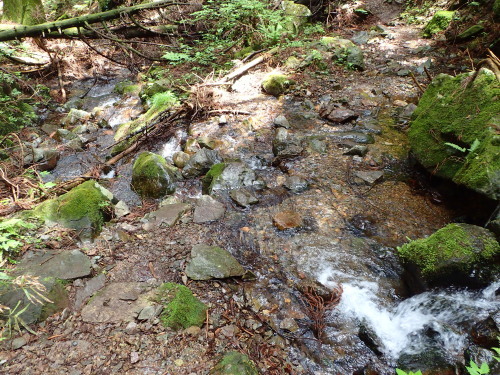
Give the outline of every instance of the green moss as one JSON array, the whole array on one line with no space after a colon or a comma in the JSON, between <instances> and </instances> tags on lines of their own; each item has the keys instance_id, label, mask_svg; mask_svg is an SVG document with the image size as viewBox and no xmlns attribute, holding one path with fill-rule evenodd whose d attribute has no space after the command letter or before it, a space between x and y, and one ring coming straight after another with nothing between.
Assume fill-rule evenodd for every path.
<instances>
[{"instance_id":1,"label":"green moss","mask_svg":"<svg viewBox=\"0 0 500 375\"><path fill-rule=\"evenodd\" d=\"M111 204L110 200L106 197L96 185L96 181L90 180L74 188L67 193L57 198L46 201L28 213L48 223L53 222L78 230L81 236L92 236L99 233L106 218Z\"/></svg>"},{"instance_id":2,"label":"green moss","mask_svg":"<svg viewBox=\"0 0 500 375\"><path fill-rule=\"evenodd\" d=\"M192 326L202 326L206 319L206 315L207 307L193 295L190 289L182 285L173 283L164 283L159 288L157 297L157 301L165 305L164 309L160 317L160 319L163 325L174 329L188 328Z\"/></svg>"},{"instance_id":3,"label":"green moss","mask_svg":"<svg viewBox=\"0 0 500 375\"><path fill-rule=\"evenodd\" d=\"M421 269L423 275L428 277L441 276L455 272L469 273L476 265L490 261L496 258L500 253L500 247L493 234L484 228L466 224L451 224L439 230L427 238L415 240L398 248L399 253L402 258L415 264Z\"/></svg>"},{"instance_id":4,"label":"green moss","mask_svg":"<svg viewBox=\"0 0 500 375\"><path fill-rule=\"evenodd\" d=\"M494 18L495 20L499 20L500 18L500 0L495 0L493 7Z\"/></svg>"},{"instance_id":5,"label":"green moss","mask_svg":"<svg viewBox=\"0 0 500 375\"><path fill-rule=\"evenodd\" d=\"M131 81L128 80L120 82L115 86L114 91L119 94L124 95L128 94L129 95L138 95L141 90L141 86L137 84L133 84Z\"/></svg>"},{"instance_id":6,"label":"green moss","mask_svg":"<svg viewBox=\"0 0 500 375\"><path fill-rule=\"evenodd\" d=\"M496 130L500 125L500 100L500 85L492 71L482 69L472 84L465 88L470 79L470 74L462 74L456 77L443 74L436 77L428 87L413 115L413 119L408 135L412 150L419 162L430 171L442 177L447 178L496 199L499 197L500 159L498 148L495 144ZM479 147L472 152L462 152L446 144L451 143L469 150L476 138L479 142Z\"/></svg>"},{"instance_id":7,"label":"green moss","mask_svg":"<svg viewBox=\"0 0 500 375\"><path fill-rule=\"evenodd\" d=\"M210 372L211 375L258 375L258 371L253 361L251 360L245 355L236 351L232 351L225 353L219 362Z\"/></svg>"},{"instance_id":8,"label":"green moss","mask_svg":"<svg viewBox=\"0 0 500 375\"><path fill-rule=\"evenodd\" d=\"M454 15L454 11L437 11L427 25L423 28L423 36L427 38L431 37L437 33L444 30L448 27L452 20Z\"/></svg>"},{"instance_id":9,"label":"green moss","mask_svg":"<svg viewBox=\"0 0 500 375\"><path fill-rule=\"evenodd\" d=\"M174 174L167 164L165 159L161 156L150 152L143 152L137 158L133 166L131 187L142 197L159 198L167 194L171 194L175 191L174 178Z\"/></svg>"},{"instance_id":10,"label":"green moss","mask_svg":"<svg viewBox=\"0 0 500 375\"><path fill-rule=\"evenodd\" d=\"M285 93L294 82L284 75L280 74L269 74L265 79L262 84L264 91L269 94L277 97Z\"/></svg>"},{"instance_id":11,"label":"green moss","mask_svg":"<svg viewBox=\"0 0 500 375\"><path fill-rule=\"evenodd\" d=\"M460 41L466 40L476 36L484 31L484 26L480 24L471 27L466 30L457 36L457 40Z\"/></svg>"},{"instance_id":12,"label":"green moss","mask_svg":"<svg viewBox=\"0 0 500 375\"><path fill-rule=\"evenodd\" d=\"M226 163L216 163L218 164L214 164L206 174L202 180L203 187L203 191L208 194L212 191L211 190L213 183L223 172L227 165Z\"/></svg>"}]
</instances>

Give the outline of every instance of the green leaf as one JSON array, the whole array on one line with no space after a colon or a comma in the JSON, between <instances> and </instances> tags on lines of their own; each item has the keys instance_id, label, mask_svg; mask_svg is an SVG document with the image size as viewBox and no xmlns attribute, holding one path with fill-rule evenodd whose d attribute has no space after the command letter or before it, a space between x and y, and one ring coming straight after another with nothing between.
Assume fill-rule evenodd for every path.
<instances>
[{"instance_id":1,"label":"green leaf","mask_svg":"<svg viewBox=\"0 0 500 375\"><path fill-rule=\"evenodd\" d=\"M399 375L408 375L406 372L400 369L396 369L396 374Z\"/></svg>"}]
</instances>

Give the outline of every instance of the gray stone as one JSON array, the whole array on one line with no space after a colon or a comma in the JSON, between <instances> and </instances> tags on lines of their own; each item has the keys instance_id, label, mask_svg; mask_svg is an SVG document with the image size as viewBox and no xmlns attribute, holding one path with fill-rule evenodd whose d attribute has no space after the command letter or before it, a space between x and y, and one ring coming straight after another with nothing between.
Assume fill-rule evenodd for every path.
<instances>
[{"instance_id":1,"label":"gray stone","mask_svg":"<svg viewBox=\"0 0 500 375\"><path fill-rule=\"evenodd\" d=\"M144 283L132 282L120 282L110 284L96 294L82 310L81 317L84 322L91 323L111 323L125 321L133 321L143 309L151 304L150 299L154 297L154 291L151 291L151 287Z\"/></svg>"},{"instance_id":2,"label":"gray stone","mask_svg":"<svg viewBox=\"0 0 500 375\"><path fill-rule=\"evenodd\" d=\"M359 132L338 132L340 133L335 133L335 135L339 140L344 141L350 141L363 144L371 144L375 143L374 137L371 134L367 134Z\"/></svg>"},{"instance_id":3,"label":"gray stone","mask_svg":"<svg viewBox=\"0 0 500 375\"><path fill-rule=\"evenodd\" d=\"M162 226L162 225L170 227L174 226L186 212L190 210L191 206L189 204L179 203L169 204L163 206L157 210L147 215L147 220L154 226Z\"/></svg>"},{"instance_id":4,"label":"gray stone","mask_svg":"<svg viewBox=\"0 0 500 375\"><path fill-rule=\"evenodd\" d=\"M176 177L171 165L170 167L164 158L160 155L149 152L142 152L137 158L133 165L131 186L135 192L143 198L160 198L164 196L175 192L175 185Z\"/></svg>"},{"instance_id":5,"label":"gray stone","mask_svg":"<svg viewBox=\"0 0 500 375\"><path fill-rule=\"evenodd\" d=\"M154 304L156 305L150 305L143 308L140 313L137 319L140 321L152 320L158 316L161 312L163 310L163 306Z\"/></svg>"},{"instance_id":6,"label":"gray stone","mask_svg":"<svg viewBox=\"0 0 500 375\"><path fill-rule=\"evenodd\" d=\"M218 220L223 217L226 209L224 205L208 195L204 195L198 199L195 208L193 216L193 223L203 223Z\"/></svg>"},{"instance_id":7,"label":"gray stone","mask_svg":"<svg viewBox=\"0 0 500 375\"><path fill-rule=\"evenodd\" d=\"M350 148L350 149L343 153L343 155L354 155L363 157L366 155L368 151L368 147L364 145L354 145L354 146Z\"/></svg>"},{"instance_id":8,"label":"gray stone","mask_svg":"<svg viewBox=\"0 0 500 375\"><path fill-rule=\"evenodd\" d=\"M91 113L81 110L73 108L72 108L65 118L62 122L64 126L68 126L77 124L78 123L83 123L89 120L91 116Z\"/></svg>"},{"instance_id":9,"label":"gray stone","mask_svg":"<svg viewBox=\"0 0 500 375\"><path fill-rule=\"evenodd\" d=\"M207 280L215 278L225 278L229 277L242 276L245 271L238 261L227 251L219 247L201 244L193 246L191 253L192 258L186 268L186 275L193 280Z\"/></svg>"},{"instance_id":10,"label":"gray stone","mask_svg":"<svg viewBox=\"0 0 500 375\"><path fill-rule=\"evenodd\" d=\"M173 162L176 167L181 168L181 169L185 167L190 158L190 155L182 151L177 151L179 152L174 153L173 158Z\"/></svg>"},{"instance_id":11,"label":"gray stone","mask_svg":"<svg viewBox=\"0 0 500 375\"><path fill-rule=\"evenodd\" d=\"M333 122L341 123L345 123L355 119L359 116L353 111L348 109L334 109L328 106L325 110L321 111L321 116Z\"/></svg>"},{"instance_id":12,"label":"gray stone","mask_svg":"<svg viewBox=\"0 0 500 375\"><path fill-rule=\"evenodd\" d=\"M186 178L191 178L196 177L205 173L215 164L223 162L217 151L204 148L196 153L187 163L182 171L182 175Z\"/></svg>"},{"instance_id":13,"label":"gray stone","mask_svg":"<svg viewBox=\"0 0 500 375\"><path fill-rule=\"evenodd\" d=\"M126 203L122 201L119 201L114 207L114 213L116 218L120 218L129 214L130 212L130 210Z\"/></svg>"},{"instance_id":14,"label":"gray stone","mask_svg":"<svg viewBox=\"0 0 500 375\"><path fill-rule=\"evenodd\" d=\"M285 318L280 322L279 327L281 329L286 330L290 332L295 332L300 328L294 318Z\"/></svg>"},{"instance_id":15,"label":"gray stone","mask_svg":"<svg viewBox=\"0 0 500 375\"><path fill-rule=\"evenodd\" d=\"M303 150L299 140L291 136L288 130L284 128L278 128L276 131L275 136L272 143L273 147L273 152L275 156L286 157L290 157L297 156L301 154Z\"/></svg>"},{"instance_id":16,"label":"gray stone","mask_svg":"<svg viewBox=\"0 0 500 375\"><path fill-rule=\"evenodd\" d=\"M384 174L383 171L357 171L354 173L355 177L356 177L365 182L371 185L375 183L377 181L382 178L383 174Z\"/></svg>"},{"instance_id":17,"label":"gray stone","mask_svg":"<svg viewBox=\"0 0 500 375\"><path fill-rule=\"evenodd\" d=\"M347 39L343 39L339 37L323 37L320 41L317 47L332 53L334 58L337 62L346 66L351 69L364 70L365 65L364 62L364 58L362 50L351 41Z\"/></svg>"},{"instance_id":18,"label":"gray stone","mask_svg":"<svg viewBox=\"0 0 500 375\"><path fill-rule=\"evenodd\" d=\"M284 115L278 115L274 120L274 125L277 127L282 127L288 129L291 127L290 123Z\"/></svg>"},{"instance_id":19,"label":"gray stone","mask_svg":"<svg viewBox=\"0 0 500 375\"><path fill-rule=\"evenodd\" d=\"M370 38L370 36L368 32L363 30L356 33L351 39L355 44L360 45L366 44Z\"/></svg>"},{"instance_id":20,"label":"gray stone","mask_svg":"<svg viewBox=\"0 0 500 375\"><path fill-rule=\"evenodd\" d=\"M243 207L247 207L253 204L255 204L259 202L259 200L256 196L251 190L243 188L239 189L233 190L231 190L229 194L232 199L239 205Z\"/></svg>"},{"instance_id":21,"label":"gray stone","mask_svg":"<svg viewBox=\"0 0 500 375\"><path fill-rule=\"evenodd\" d=\"M240 162L233 162L231 163L227 163L222 166L219 165L213 168L220 167L219 171L211 170L203 180L204 188L204 192L209 193L220 190L230 190L245 187L249 187L264 188L264 182L258 178L254 170L244 163Z\"/></svg>"},{"instance_id":22,"label":"gray stone","mask_svg":"<svg viewBox=\"0 0 500 375\"><path fill-rule=\"evenodd\" d=\"M293 175L295 176L288 176L284 184L285 187L295 193L299 193L304 191L308 189L308 185L307 181L303 178L299 176Z\"/></svg>"},{"instance_id":23,"label":"gray stone","mask_svg":"<svg viewBox=\"0 0 500 375\"><path fill-rule=\"evenodd\" d=\"M88 298L92 296L96 292L101 289L105 286L105 281L106 279L104 274L101 274L89 280L88 280L83 288L78 288L76 293L74 305L74 309L80 309Z\"/></svg>"},{"instance_id":24,"label":"gray stone","mask_svg":"<svg viewBox=\"0 0 500 375\"><path fill-rule=\"evenodd\" d=\"M17 268L18 271L36 276L47 277L52 277L64 280L69 280L88 276L91 272L91 263L89 258L78 250L67 250L59 252L55 251L42 251L34 253L30 253L22 259Z\"/></svg>"},{"instance_id":25,"label":"gray stone","mask_svg":"<svg viewBox=\"0 0 500 375\"><path fill-rule=\"evenodd\" d=\"M308 141L308 150L314 152L321 154L322 154L326 153L327 149L327 144L324 139L319 138L316 136L312 136Z\"/></svg>"},{"instance_id":26,"label":"gray stone","mask_svg":"<svg viewBox=\"0 0 500 375\"><path fill-rule=\"evenodd\" d=\"M11 341L11 346L12 350L16 350L19 349L27 344L28 342L27 338L25 336L21 336L16 338Z\"/></svg>"}]
</instances>

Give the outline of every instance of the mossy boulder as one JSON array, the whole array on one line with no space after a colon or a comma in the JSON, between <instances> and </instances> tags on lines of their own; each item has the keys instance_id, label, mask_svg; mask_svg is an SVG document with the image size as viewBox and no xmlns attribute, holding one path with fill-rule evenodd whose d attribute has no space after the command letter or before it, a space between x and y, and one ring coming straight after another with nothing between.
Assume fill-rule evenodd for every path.
<instances>
[{"instance_id":1,"label":"mossy boulder","mask_svg":"<svg viewBox=\"0 0 500 375\"><path fill-rule=\"evenodd\" d=\"M341 38L337 36L335 37L322 37L316 45L319 50L327 51L332 53L334 61L350 69L360 70L364 70L365 67L363 51L350 40Z\"/></svg>"},{"instance_id":2,"label":"mossy boulder","mask_svg":"<svg viewBox=\"0 0 500 375\"><path fill-rule=\"evenodd\" d=\"M448 27L452 20L455 12L453 11L437 11L433 17L423 29L423 36L426 38L430 38L434 35L444 30Z\"/></svg>"},{"instance_id":3,"label":"mossy boulder","mask_svg":"<svg viewBox=\"0 0 500 375\"><path fill-rule=\"evenodd\" d=\"M139 84L135 84L128 80L126 80L121 82L117 83L114 89L115 92L121 95L138 95L141 90L141 86Z\"/></svg>"},{"instance_id":4,"label":"mossy boulder","mask_svg":"<svg viewBox=\"0 0 500 375\"><path fill-rule=\"evenodd\" d=\"M476 37L485 30L484 26L480 24L477 24L467 29L463 32L459 34L456 38L457 41L464 41Z\"/></svg>"},{"instance_id":5,"label":"mossy boulder","mask_svg":"<svg viewBox=\"0 0 500 375\"><path fill-rule=\"evenodd\" d=\"M277 97L287 92L290 87L294 82L285 75L281 74L271 74L266 77L262 83L262 87L265 92L269 94Z\"/></svg>"},{"instance_id":6,"label":"mossy boulder","mask_svg":"<svg viewBox=\"0 0 500 375\"><path fill-rule=\"evenodd\" d=\"M468 224L450 224L426 238L412 241L398 248L399 255L409 264L417 266L425 280L431 283L442 284L456 283L461 284L484 285L496 279L500 274L500 246L492 233L484 228Z\"/></svg>"},{"instance_id":7,"label":"mossy boulder","mask_svg":"<svg viewBox=\"0 0 500 375\"><path fill-rule=\"evenodd\" d=\"M211 375L259 375L258 371L253 361L247 356L239 352L235 351L230 351L225 353L221 359L217 364L210 372Z\"/></svg>"},{"instance_id":8,"label":"mossy boulder","mask_svg":"<svg viewBox=\"0 0 500 375\"><path fill-rule=\"evenodd\" d=\"M66 227L76 230L81 238L89 238L93 237L99 233L105 221L110 218L112 210L112 203L113 197L111 193L94 181L90 180L83 183L57 198L51 199L44 202L32 210L25 213L25 215L36 217L48 224L53 223L57 223Z\"/></svg>"},{"instance_id":9,"label":"mossy boulder","mask_svg":"<svg viewBox=\"0 0 500 375\"><path fill-rule=\"evenodd\" d=\"M444 74L438 75L428 87L415 110L408 135L413 154L423 166L437 175L451 180L495 199L500 199L500 137L497 133L500 126L500 84L492 72L483 68L472 83L472 76L466 73L454 77Z\"/></svg>"},{"instance_id":10,"label":"mossy boulder","mask_svg":"<svg viewBox=\"0 0 500 375\"><path fill-rule=\"evenodd\" d=\"M192 326L196 326L201 327L206 319L207 306L197 299L193 294L190 289L182 285L168 282L163 284L158 289L157 300L165 305L160 317L161 322L164 326L176 329L188 328Z\"/></svg>"},{"instance_id":11,"label":"mossy boulder","mask_svg":"<svg viewBox=\"0 0 500 375\"><path fill-rule=\"evenodd\" d=\"M164 196L175 192L175 176L172 170L173 167L169 167L165 159L160 155L149 152L142 152L137 158L133 165L131 186L133 190L143 198L160 198Z\"/></svg>"},{"instance_id":12,"label":"mossy boulder","mask_svg":"<svg viewBox=\"0 0 500 375\"><path fill-rule=\"evenodd\" d=\"M240 162L233 162L229 163L220 163L213 165L202 180L204 193L209 194L216 190L231 190L246 187L264 188L265 183L261 180L260 180L252 169L244 163Z\"/></svg>"},{"instance_id":13,"label":"mossy boulder","mask_svg":"<svg viewBox=\"0 0 500 375\"><path fill-rule=\"evenodd\" d=\"M293 34L297 34L304 25L308 23L312 13L308 7L304 5L295 3L294 1L284 0L281 4L284 13L289 19L288 23L285 23L285 29Z\"/></svg>"}]
</instances>

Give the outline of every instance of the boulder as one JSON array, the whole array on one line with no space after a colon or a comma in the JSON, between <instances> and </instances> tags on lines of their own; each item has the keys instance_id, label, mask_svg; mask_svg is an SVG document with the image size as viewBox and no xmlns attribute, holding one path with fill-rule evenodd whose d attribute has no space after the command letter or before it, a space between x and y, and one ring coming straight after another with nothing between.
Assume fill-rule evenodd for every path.
<instances>
[{"instance_id":1,"label":"boulder","mask_svg":"<svg viewBox=\"0 0 500 375\"><path fill-rule=\"evenodd\" d=\"M275 136L272 143L274 155L278 157L292 157L297 156L301 154L303 150L299 140L291 135L287 129L283 128L278 128L276 131Z\"/></svg>"},{"instance_id":2,"label":"boulder","mask_svg":"<svg viewBox=\"0 0 500 375\"><path fill-rule=\"evenodd\" d=\"M211 375L258 375L259 373L253 361L245 355L239 352L235 351L232 351L225 353L221 360L217 364L210 372Z\"/></svg>"},{"instance_id":3,"label":"boulder","mask_svg":"<svg viewBox=\"0 0 500 375\"><path fill-rule=\"evenodd\" d=\"M497 133L500 123L500 84L492 71L482 68L473 81L470 73L461 74L455 77L444 74L438 75L427 88L415 110L408 135L413 154L423 166L437 176L449 179L496 200L500 199L500 155L498 151L500 144L500 137Z\"/></svg>"},{"instance_id":4,"label":"boulder","mask_svg":"<svg viewBox=\"0 0 500 375\"><path fill-rule=\"evenodd\" d=\"M280 74L271 74L266 77L262 83L262 87L264 91L268 94L278 97L283 94L287 92L290 87L293 83L293 81L289 79L286 75Z\"/></svg>"},{"instance_id":5,"label":"boulder","mask_svg":"<svg viewBox=\"0 0 500 375\"><path fill-rule=\"evenodd\" d=\"M285 0L281 2L281 6L286 16L288 16L290 20L288 24L286 24L285 29L293 34L297 34L301 27L307 24L312 14L310 10L307 6L300 4L290 0Z\"/></svg>"},{"instance_id":6,"label":"boulder","mask_svg":"<svg viewBox=\"0 0 500 375\"><path fill-rule=\"evenodd\" d=\"M175 190L175 177L172 169L168 167L166 160L162 156L149 152L143 152L138 157L134 163L132 173L132 179L131 186L133 190L143 198L160 198L168 194L173 194Z\"/></svg>"},{"instance_id":7,"label":"boulder","mask_svg":"<svg viewBox=\"0 0 500 375\"><path fill-rule=\"evenodd\" d=\"M201 175L209 171L210 168L216 164L221 163L222 160L217 151L208 149L206 148L202 148L193 155L186 164L181 174L186 178L193 178Z\"/></svg>"},{"instance_id":8,"label":"boulder","mask_svg":"<svg viewBox=\"0 0 500 375\"><path fill-rule=\"evenodd\" d=\"M336 62L345 66L346 68L358 70L364 70L365 66L363 53L360 47L356 46L352 41L338 37L323 37L317 45L317 48L333 53L333 58Z\"/></svg>"},{"instance_id":9,"label":"boulder","mask_svg":"<svg viewBox=\"0 0 500 375\"><path fill-rule=\"evenodd\" d=\"M426 238L412 241L398 248L399 255L409 264L417 266L425 280L432 284L448 284L453 283L463 285L481 286L497 279L500 274L500 266L499 262L500 252L500 246L492 233L484 228L468 224L450 224Z\"/></svg>"},{"instance_id":10,"label":"boulder","mask_svg":"<svg viewBox=\"0 0 500 375\"><path fill-rule=\"evenodd\" d=\"M190 289L182 285L168 282L161 285L158 290L156 300L164 305L164 308L160 318L163 325L177 330L182 328L186 329L192 326L201 327L206 319L207 306L200 301L194 296Z\"/></svg>"},{"instance_id":11,"label":"boulder","mask_svg":"<svg viewBox=\"0 0 500 375\"><path fill-rule=\"evenodd\" d=\"M231 190L229 194L232 199L239 205L243 207L248 207L259 202L259 200L255 194L254 193L254 192L246 188L240 188L242 189Z\"/></svg>"},{"instance_id":12,"label":"boulder","mask_svg":"<svg viewBox=\"0 0 500 375\"><path fill-rule=\"evenodd\" d=\"M54 251L38 251L34 253L27 253L22 259L18 265L16 271L22 271L23 273L41 277L52 277L63 280L70 280L88 276L90 275L92 269L90 259L84 254L75 248L74 250Z\"/></svg>"},{"instance_id":13,"label":"boulder","mask_svg":"<svg viewBox=\"0 0 500 375\"><path fill-rule=\"evenodd\" d=\"M207 280L217 278L219 279L238 276L242 276L245 272L244 268L240 264L229 252L219 247L201 244L193 246L191 253L191 260L186 268L186 275L193 280Z\"/></svg>"},{"instance_id":14,"label":"boulder","mask_svg":"<svg viewBox=\"0 0 500 375\"><path fill-rule=\"evenodd\" d=\"M444 30L448 27L452 20L455 12L453 11L437 11L433 17L423 29L423 36L426 38L430 38L434 35Z\"/></svg>"},{"instance_id":15,"label":"boulder","mask_svg":"<svg viewBox=\"0 0 500 375\"><path fill-rule=\"evenodd\" d=\"M457 41L463 41L471 39L478 36L481 33L485 30L484 26L480 24L477 24L467 29L463 32L459 34L456 38Z\"/></svg>"},{"instance_id":16,"label":"boulder","mask_svg":"<svg viewBox=\"0 0 500 375\"><path fill-rule=\"evenodd\" d=\"M211 168L203 179L203 188L204 192L209 194L214 191L223 190L229 190L238 189L244 187L253 187L260 188L264 187L264 182L258 178L255 172L243 162L233 162L229 163L220 163L215 165Z\"/></svg>"},{"instance_id":17,"label":"boulder","mask_svg":"<svg viewBox=\"0 0 500 375\"><path fill-rule=\"evenodd\" d=\"M224 216L226 209L224 205L208 195L202 195L197 201L194 212L193 217L193 222L199 224L218 220Z\"/></svg>"}]
</instances>

